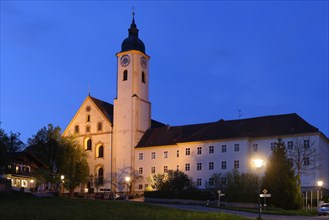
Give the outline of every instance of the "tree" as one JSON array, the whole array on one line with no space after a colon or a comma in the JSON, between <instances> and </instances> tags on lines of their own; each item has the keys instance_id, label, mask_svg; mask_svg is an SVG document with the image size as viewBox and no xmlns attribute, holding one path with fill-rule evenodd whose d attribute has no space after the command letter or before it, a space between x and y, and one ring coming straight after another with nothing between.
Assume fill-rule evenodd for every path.
<instances>
[{"instance_id":1,"label":"tree","mask_svg":"<svg viewBox=\"0 0 329 220\"><path fill-rule=\"evenodd\" d=\"M211 181L206 181L205 184L206 189L210 191L217 192L219 190L223 190L222 178L224 178L222 174L220 173L213 173L211 177L210 178Z\"/></svg>"},{"instance_id":2,"label":"tree","mask_svg":"<svg viewBox=\"0 0 329 220\"><path fill-rule=\"evenodd\" d=\"M159 191L169 191L167 192L180 191L194 189L195 187L193 181L188 175L181 171L177 170L168 170L168 172L161 174L152 175L151 186Z\"/></svg>"},{"instance_id":3,"label":"tree","mask_svg":"<svg viewBox=\"0 0 329 220\"><path fill-rule=\"evenodd\" d=\"M297 185L298 185L299 190L300 192L301 180L301 176L302 174L306 174L310 171L313 171L320 166L319 159L320 161L320 155L318 150L315 146L315 142L313 140L312 142L310 138L295 138L288 143L287 155L293 164L293 166L296 170Z\"/></svg>"},{"instance_id":4,"label":"tree","mask_svg":"<svg viewBox=\"0 0 329 220\"><path fill-rule=\"evenodd\" d=\"M271 194L271 201L276 207L280 207L286 209L297 209L301 208L302 202L301 195L297 185L297 181L292 164L287 157L286 149L284 144L281 139L278 139L273 149L266 168L264 180L264 185Z\"/></svg>"},{"instance_id":5,"label":"tree","mask_svg":"<svg viewBox=\"0 0 329 220\"><path fill-rule=\"evenodd\" d=\"M89 171L87 160L82 147L78 145L73 136L67 137L62 137L60 127L55 127L50 123L48 127L44 127L37 132L38 133L28 140L29 147L26 149L35 155L48 166L47 170L40 170L35 174L40 179L46 182L52 183L53 187L54 187L61 181L59 176L64 175L64 186L70 191L70 195L72 196L76 187L83 183L87 182Z\"/></svg>"},{"instance_id":6,"label":"tree","mask_svg":"<svg viewBox=\"0 0 329 220\"><path fill-rule=\"evenodd\" d=\"M36 135L33 135L33 137L28 139L28 143L29 147L26 150L30 151L44 163L48 166L48 172L44 172L45 175L44 178L47 182L54 183L58 182L58 167L61 163L62 152L61 143L61 130L59 126L55 127L51 124L49 124L48 127L44 127L38 131Z\"/></svg>"},{"instance_id":7,"label":"tree","mask_svg":"<svg viewBox=\"0 0 329 220\"><path fill-rule=\"evenodd\" d=\"M68 137L62 138L61 145L62 149L62 153L60 161L60 165L56 165L59 167L59 173L65 177L64 181L64 185L69 191L70 198L74 196L74 189L81 184L87 183L89 176L89 168L86 155L81 147L74 139L74 137L70 136Z\"/></svg>"},{"instance_id":8,"label":"tree","mask_svg":"<svg viewBox=\"0 0 329 220\"><path fill-rule=\"evenodd\" d=\"M24 147L25 146L23 142L20 139L20 133L16 133L10 132L10 134L7 134L4 130L0 128L0 168L6 165L7 165L8 161L8 153L11 153L21 151ZM2 173L3 172L1 168L0 173Z\"/></svg>"},{"instance_id":9,"label":"tree","mask_svg":"<svg viewBox=\"0 0 329 220\"><path fill-rule=\"evenodd\" d=\"M258 191L257 193L258 187L258 178L256 175L248 173L241 173L236 169L233 170L233 171L226 174L227 182L226 186L224 188L225 193L228 200L234 202L238 201L249 202L254 202L257 197Z\"/></svg>"}]
</instances>

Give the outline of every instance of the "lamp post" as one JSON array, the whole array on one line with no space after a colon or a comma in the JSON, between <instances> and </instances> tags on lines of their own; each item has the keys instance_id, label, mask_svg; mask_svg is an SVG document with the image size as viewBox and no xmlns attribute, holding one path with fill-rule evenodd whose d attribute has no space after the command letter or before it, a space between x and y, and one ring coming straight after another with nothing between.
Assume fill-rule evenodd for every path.
<instances>
[{"instance_id":1,"label":"lamp post","mask_svg":"<svg viewBox=\"0 0 329 220\"><path fill-rule=\"evenodd\" d=\"M260 191L260 187L261 175L259 171L258 185L258 189L257 193L258 199L258 219L261 220L261 204ZM257 170L258 172L264 165L264 160L260 159L254 159L253 162L254 166Z\"/></svg>"},{"instance_id":2,"label":"lamp post","mask_svg":"<svg viewBox=\"0 0 329 220\"><path fill-rule=\"evenodd\" d=\"M323 184L323 182L324 181L320 180L318 182L317 180L317 185L319 188L317 191L317 208L319 205L319 190L321 195L321 188Z\"/></svg>"},{"instance_id":3,"label":"lamp post","mask_svg":"<svg viewBox=\"0 0 329 220\"><path fill-rule=\"evenodd\" d=\"M132 179L128 176L126 176L125 179L127 186L127 200L129 200L129 184L131 180Z\"/></svg>"},{"instance_id":4,"label":"lamp post","mask_svg":"<svg viewBox=\"0 0 329 220\"><path fill-rule=\"evenodd\" d=\"M64 185L63 187L65 176L63 175L60 176L61 182L61 187L60 191L62 191L59 193L63 194L64 192Z\"/></svg>"}]
</instances>

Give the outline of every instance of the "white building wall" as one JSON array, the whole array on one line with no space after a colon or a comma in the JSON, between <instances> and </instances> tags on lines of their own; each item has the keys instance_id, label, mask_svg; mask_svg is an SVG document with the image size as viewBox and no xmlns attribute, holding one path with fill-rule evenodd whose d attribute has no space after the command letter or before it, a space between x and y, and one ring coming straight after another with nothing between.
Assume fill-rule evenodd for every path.
<instances>
[{"instance_id":1,"label":"white building wall","mask_svg":"<svg viewBox=\"0 0 329 220\"><path fill-rule=\"evenodd\" d=\"M140 174L144 177L136 182L134 188L137 191L145 191L145 184L150 185L149 179L153 175L161 173L164 173L164 167L167 166L168 170L176 170L177 166L179 163L179 157L177 157L177 153L178 147L177 145L172 145L170 146L137 148L135 150L135 170L137 173L141 167L144 173ZM155 173L151 173L152 169L155 169ZM143 155L141 160L140 157L140 153ZM141 190L139 185L143 185ZM165 157L165 151L166 153L167 157ZM153 154L156 157L152 157Z\"/></svg>"}]
</instances>

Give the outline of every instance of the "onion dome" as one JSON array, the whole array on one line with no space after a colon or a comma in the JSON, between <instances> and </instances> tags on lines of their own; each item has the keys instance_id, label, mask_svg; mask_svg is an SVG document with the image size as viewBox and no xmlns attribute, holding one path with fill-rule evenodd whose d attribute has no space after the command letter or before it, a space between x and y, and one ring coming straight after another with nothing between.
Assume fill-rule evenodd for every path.
<instances>
[{"instance_id":1,"label":"onion dome","mask_svg":"<svg viewBox=\"0 0 329 220\"><path fill-rule=\"evenodd\" d=\"M121 52L132 50L137 50L142 52L145 53L145 46L143 42L138 38L138 31L137 27L135 23L134 16L134 12L133 14L133 19L130 28L128 29L129 35L122 43L121 50Z\"/></svg>"}]
</instances>

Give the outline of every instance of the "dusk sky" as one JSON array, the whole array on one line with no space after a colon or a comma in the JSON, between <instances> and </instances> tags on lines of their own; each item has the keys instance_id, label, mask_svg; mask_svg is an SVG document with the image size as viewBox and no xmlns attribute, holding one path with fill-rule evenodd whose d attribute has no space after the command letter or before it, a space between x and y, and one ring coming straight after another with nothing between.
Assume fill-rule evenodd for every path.
<instances>
[{"instance_id":1,"label":"dusk sky","mask_svg":"<svg viewBox=\"0 0 329 220\"><path fill-rule=\"evenodd\" d=\"M132 7L135 7L135 19L139 32L140 39L144 42L147 54L151 56L150 65L150 100L152 104L152 118L166 124L179 125L212 122L222 119L227 120L281 114L296 113L329 137L328 20L328 1L130 1L9 1L1 0L1 108L0 115L1 127L7 132L19 132L24 142L40 129L50 123L65 129L88 94L88 89L93 97L112 103L116 95L116 80L117 60L115 54L121 50L121 43L127 37L132 18Z\"/></svg>"}]
</instances>

